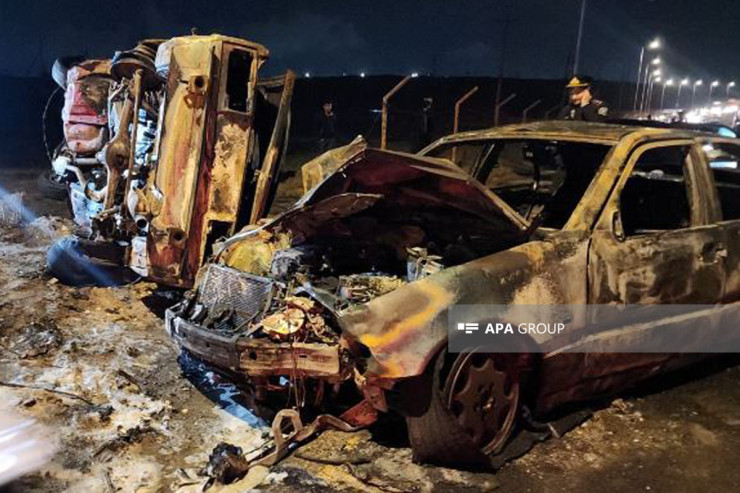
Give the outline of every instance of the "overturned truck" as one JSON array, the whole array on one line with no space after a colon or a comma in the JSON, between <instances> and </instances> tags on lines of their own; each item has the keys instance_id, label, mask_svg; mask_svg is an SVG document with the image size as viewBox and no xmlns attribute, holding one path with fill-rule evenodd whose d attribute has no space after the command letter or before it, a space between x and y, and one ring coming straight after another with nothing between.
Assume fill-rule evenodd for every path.
<instances>
[{"instance_id":1,"label":"overturned truck","mask_svg":"<svg viewBox=\"0 0 740 493\"><path fill-rule=\"evenodd\" d=\"M60 157L55 164L69 181L69 195L77 228L74 236L60 241L48 253L50 272L69 284L113 284L140 276L168 286L190 287L204 259L211 254L214 240L228 236L263 217L275 192L274 183L287 146L294 75L290 70L284 77L261 78L257 75L270 54L264 46L245 40L219 35L202 36L194 35L162 40L145 40L132 50L117 52L110 62L104 112L108 128L101 128L96 154L81 159L78 152Z\"/></svg>"}]
</instances>

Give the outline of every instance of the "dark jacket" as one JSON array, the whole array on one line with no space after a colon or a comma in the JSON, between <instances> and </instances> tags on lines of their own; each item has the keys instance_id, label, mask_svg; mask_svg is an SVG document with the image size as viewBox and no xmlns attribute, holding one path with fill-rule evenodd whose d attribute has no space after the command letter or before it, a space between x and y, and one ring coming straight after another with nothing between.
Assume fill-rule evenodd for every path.
<instances>
[{"instance_id":1,"label":"dark jacket","mask_svg":"<svg viewBox=\"0 0 740 493\"><path fill-rule=\"evenodd\" d=\"M601 122L606 120L608 116L609 110L608 106L603 101L592 99L590 103L584 106L570 104L562 108L558 115L558 119L595 122Z\"/></svg>"}]
</instances>

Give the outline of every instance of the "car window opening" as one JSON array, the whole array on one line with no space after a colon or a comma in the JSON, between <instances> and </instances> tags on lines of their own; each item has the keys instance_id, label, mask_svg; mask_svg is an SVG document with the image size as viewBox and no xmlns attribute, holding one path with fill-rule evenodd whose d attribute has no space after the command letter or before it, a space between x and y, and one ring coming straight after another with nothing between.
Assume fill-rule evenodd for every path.
<instances>
[{"instance_id":1,"label":"car window opening","mask_svg":"<svg viewBox=\"0 0 740 493\"><path fill-rule=\"evenodd\" d=\"M248 95L248 84L250 73L252 58L247 51L239 50L232 50L229 54L228 59L225 102L228 109L241 112L246 112L247 99Z\"/></svg>"},{"instance_id":2,"label":"car window opening","mask_svg":"<svg viewBox=\"0 0 740 493\"><path fill-rule=\"evenodd\" d=\"M669 146L647 150L639 157L620 197L622 225L627 236L655 231L680 229L689 227L691 223L691 211L686 176L687 161L690 150L690 146Z\"/></svg>"}]
</instances>

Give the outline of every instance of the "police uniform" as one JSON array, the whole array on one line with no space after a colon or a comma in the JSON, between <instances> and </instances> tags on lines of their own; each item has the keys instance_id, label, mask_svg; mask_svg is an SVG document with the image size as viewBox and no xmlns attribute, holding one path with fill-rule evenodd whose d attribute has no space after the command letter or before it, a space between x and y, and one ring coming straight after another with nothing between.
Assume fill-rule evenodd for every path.
<instances>
[{"instance_id":1,"label":"police uniform","mask_svg":"<svg viewBox=\"0 0 740 493\"><path fill-rule=\"evenodd\" d=\"M603 101L592 98L589 103L584 106L579 105L569 104L562 108L558 115L558 119L593 122L598 122L605 121L609 112L608 106ZM585 78L573 77L567 86L568 89L575 88L588 88L591 82Z\"/></svg>"}]
</instances>

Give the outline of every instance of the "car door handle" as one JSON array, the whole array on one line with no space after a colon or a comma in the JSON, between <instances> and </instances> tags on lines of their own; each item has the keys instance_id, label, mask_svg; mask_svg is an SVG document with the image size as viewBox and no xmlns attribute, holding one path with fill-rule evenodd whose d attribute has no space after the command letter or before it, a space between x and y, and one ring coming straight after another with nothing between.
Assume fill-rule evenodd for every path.
<instances>
[{"instance_id":1,"label":"car door handle","mask_svg":"<svg viewBox=\"0 0 740 493\"><path fill-rule=\"evenodd\" d=\"M716 242L718 243L708 243L704 245L699 256L702 262L709 264L714 264L718 263L723 259L727 258L727 249L723 243Z\"/></svg>"},{"instance_id":2,"label":"car door handle","mask_svg":"<svg viewBox=\"0 0 740 493\"><path fill-rule=\"evenodd\" d=\"M701 255L701 260L707 263L713 263L715 264L728 257L728 251L725 246L721 243L708 243L703 249Z\"/></svg>"}]
</instances>

